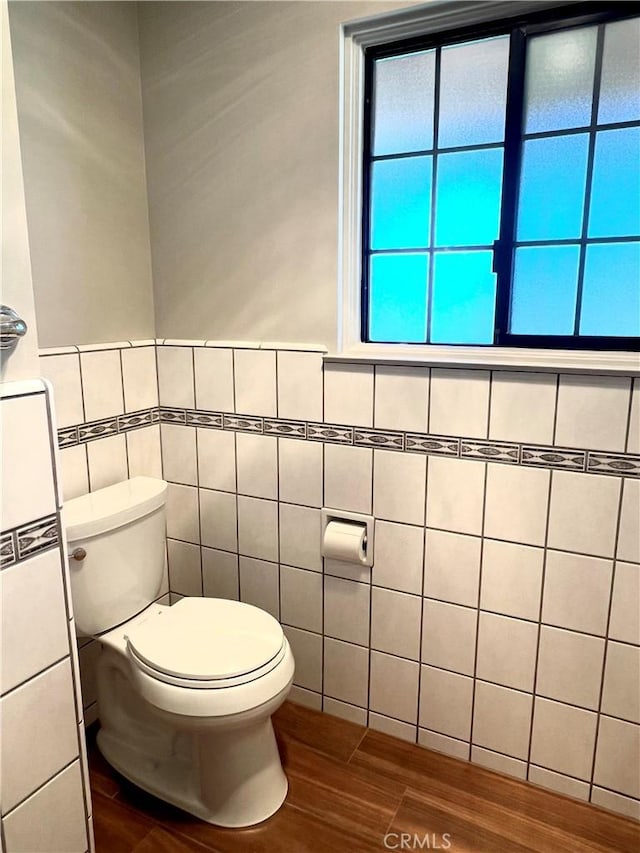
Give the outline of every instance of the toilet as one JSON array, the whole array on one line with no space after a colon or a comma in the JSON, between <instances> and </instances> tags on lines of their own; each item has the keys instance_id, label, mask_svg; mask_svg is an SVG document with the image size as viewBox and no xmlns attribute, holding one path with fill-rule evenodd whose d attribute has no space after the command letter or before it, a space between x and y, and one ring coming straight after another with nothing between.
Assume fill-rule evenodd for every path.
<instances>
[{"instance_id":1,"label":"toilet","mask_svg":"<svg viewBox=\"0 0 640 853\"><path fill-rule=\"evenodd\" d=\"M103 645L96 672L100 724L97 741L101 753L118 772L146 791L210 823L226 827L245 827L261 822L277 811L286 797L288 783L283 770L270 718L288 695L294 675L294 657L280 625L270 614L242 602L208 598L183 598L171 607L153 602L160 592L164 568L166 482L154 478L136 477L68 501L62 510L67 536L74 617L78 636L93 637Z\"/></svg>"}]
</instances>

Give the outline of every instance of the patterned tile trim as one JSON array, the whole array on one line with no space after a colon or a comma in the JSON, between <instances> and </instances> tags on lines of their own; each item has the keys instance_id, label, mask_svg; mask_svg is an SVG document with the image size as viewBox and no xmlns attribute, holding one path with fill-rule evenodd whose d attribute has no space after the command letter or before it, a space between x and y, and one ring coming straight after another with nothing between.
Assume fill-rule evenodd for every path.
<instances>
[{"instance_id":1,"label":"patterned tile trim","mask_svg":"<svg viewBox=\"0 0 640 853\"><path fill-rule=\"evenodd\" d=\"M521 463L528 466L542 467L563 470L585 471L586 451L550 447L546 446L523 445L521 452Z\"/></svg>"},{"instance_id":2,"label":"patterned tile trim","mask_svg":"<svg viewBox=\"0 0 640 853\"><path fill-rule=\"evenodd\" d=\"M59 447L64 448L150 425L158 422L303 439L331 444L351 445L438 456L444 456L534 467L636 478L640 478L640 455L606 453L592 450L525 444L369 428L244 415L171 407L159 407L68 427L58 430Z\"/></svg>"},{"instance_id":3,"label":"patterned tile trim","mask_svg":"<svg viewBox=\"0 0 640 853\"><path fill-rule=\"evenodd\" d=\"M369 429L365 430L356 428L354 431L354 444L358 446L381 448L404 451L404 434L400 432L385 432L378 430Z\"/></svg>"},{"instance_id":4,"label":"patterned tile trim","mask_svg":"<svg viewBox=\"0 0 640 853\"><path fill-rule=\"evenodd\" d=\"M477 459L484 459L487 461L517 464L520 462L520 445L501 442L477 441L461 439L461 457Z\"/></svg>"},{"instance_id":5,"label":"patterned tile trim","mask_svg":"<svg viewBox=\"0 0 640 853\"><path fill-rule=\"evenodd\" d=\"M605 474L619 476L636 477L640 477L640 455L628 455L593 452L591 450L588 454L587 465L587 472L592 473Z\"/></svg>"},{"instance_id":6,"label":"patterned tile trim","mask_svg":"<svg viewBox=\"0 0 640 853\"><path fill-rule=\"evenodd\" d=\"M3 531L0 535L0 568L5 568L25 560L38 553L59 546L58 521L56 514L45 518L25 524L8 531Z\"/></svg>"}]
</instances>

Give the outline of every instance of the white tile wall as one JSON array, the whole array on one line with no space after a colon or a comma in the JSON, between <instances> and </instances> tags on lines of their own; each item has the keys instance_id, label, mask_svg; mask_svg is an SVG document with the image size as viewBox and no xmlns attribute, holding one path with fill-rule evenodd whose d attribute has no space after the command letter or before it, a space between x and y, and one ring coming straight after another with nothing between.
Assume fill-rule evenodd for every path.
<instances>
[{"instance_id":1,"label":"white tile wall","mask_svg":"<svg viewBox=\"0 0 640 853\"><path fill-rule=\"evenodd\" d=\"M43 377L50 381L54 389L54 403L58 428L74 425L85 421L80 366L80 357L78 353L70 353L61 355L40 358L40 367ZM155 362L155 351L151 350L153 357Z\"/></svg>"},{"instance_id":2,"label":"white tile wall","mask_svg":"<svg viewBox=\"0 0 640 853\"><path fill-rule=\"evenodd\" d=\"M168 526L171 538L194 556L177 571L173 595L197 590L199 549L203 594L250 600L281 616L297 659L294 700L498 769L559 790L631 813L639 800L615 742L619 732L629 750L637 729L628 673L640 642L638 480L609 476L401 452L285 437L260 436L200 426L197 430L197 467L165 460L165 474L172 473ZM637 429L628 422L632 383L617 380L487 371L324 364L319 353L213 347L159 346L161 405L279 418L477 438L514 442L620 452L620 434L628 434L631 453ZM320 559L320 506L370 512L376 516L376 554L372 571ZM576 736L549 755L544 752L550 728L576 720ZM583 750L595 755L596 729L591 726L601 709L595 784L577 760ZM129 472L137 465L136 440L159 430L157 426L127 432ZM125 377L125 398L135 395L136 382ZM195 433L193 427L171 425L171 432ZM195 360L196 390L192 399L191 359ZM233 535L236 512L241 532L239 546ZM609 631L606 667L603 647ZM122 349L123 374L128 350Z\"/></svg>"},{"instance_id":3,"label":"white tile wall","mask_svg":"<svg viewBox=\"0 0 640 853\"><path fill-rule=\"evenodd\" d=\"M84 414L87 421L97 420L119 414L124 413L124 402L122 376L122 370L119 350L104 350L92 352L81 352L80 359L83 380L82 389L84 400Z\"/></svg>"},{"instance_id":4,"label":"white tile wall","mask_svg":"<svg viewBox=\"0 0 640 853\"><path fill-rule=\"evenodd\" d=\"M158 405L158 388L156 368L156 348L152 346L123 349L121 353L125 412L133 412L153 407Z\"/></svg>"}]
</instances>

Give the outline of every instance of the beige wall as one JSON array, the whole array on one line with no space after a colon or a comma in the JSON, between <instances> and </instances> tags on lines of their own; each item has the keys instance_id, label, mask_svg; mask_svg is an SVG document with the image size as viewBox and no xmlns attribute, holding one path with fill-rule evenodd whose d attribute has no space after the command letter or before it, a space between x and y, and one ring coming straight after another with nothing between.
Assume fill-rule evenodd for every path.
<instances>
[{"instance_id":1,"label":"beige wall","mask_svg":"<svg viewBox=\"0 0 640 853\"><path fill-rule=\"evenodd\" d=\"M377 2L156 2L139 4L141 59L157 332L161 337L311 341L333 345L336 337L338 176L338 63L339 23L405 5Z\"/></svg>"},{"instance_id":2,"label":"beige wall","mask_svg":"<svg viewBox=\"0 0 640 853\"><path fill-rule=\"evenodd\" d=\"M154 337L154 321L144 160L136 7L133 3L16 2L9 4L35 300L41 346L47 346Z\"/></svg>"}]
</instances>

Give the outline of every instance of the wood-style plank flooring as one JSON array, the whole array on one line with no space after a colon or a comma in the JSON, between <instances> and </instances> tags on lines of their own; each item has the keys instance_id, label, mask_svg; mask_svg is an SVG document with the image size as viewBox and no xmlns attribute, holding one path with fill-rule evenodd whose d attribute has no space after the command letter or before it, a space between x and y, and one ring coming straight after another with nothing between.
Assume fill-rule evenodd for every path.
<instances>
[{"instance_id":1,"label":"wood-style plank flooring","mask_svg":"<svg viewBox=\"0 0 640 853\"><path fill-rule=\"evenodd\" d=\"M274 853L383 853L388 849L443 850L474 853L557 853L602 853L639 853L640 827L636 822L493 772L287 702L273 718L290 787L287 800L279 812L263 824L247 830L220 830L160 801L127 783L105 762L89 736L89 759L97 853Z\"/></svg>"}]
</instances>

